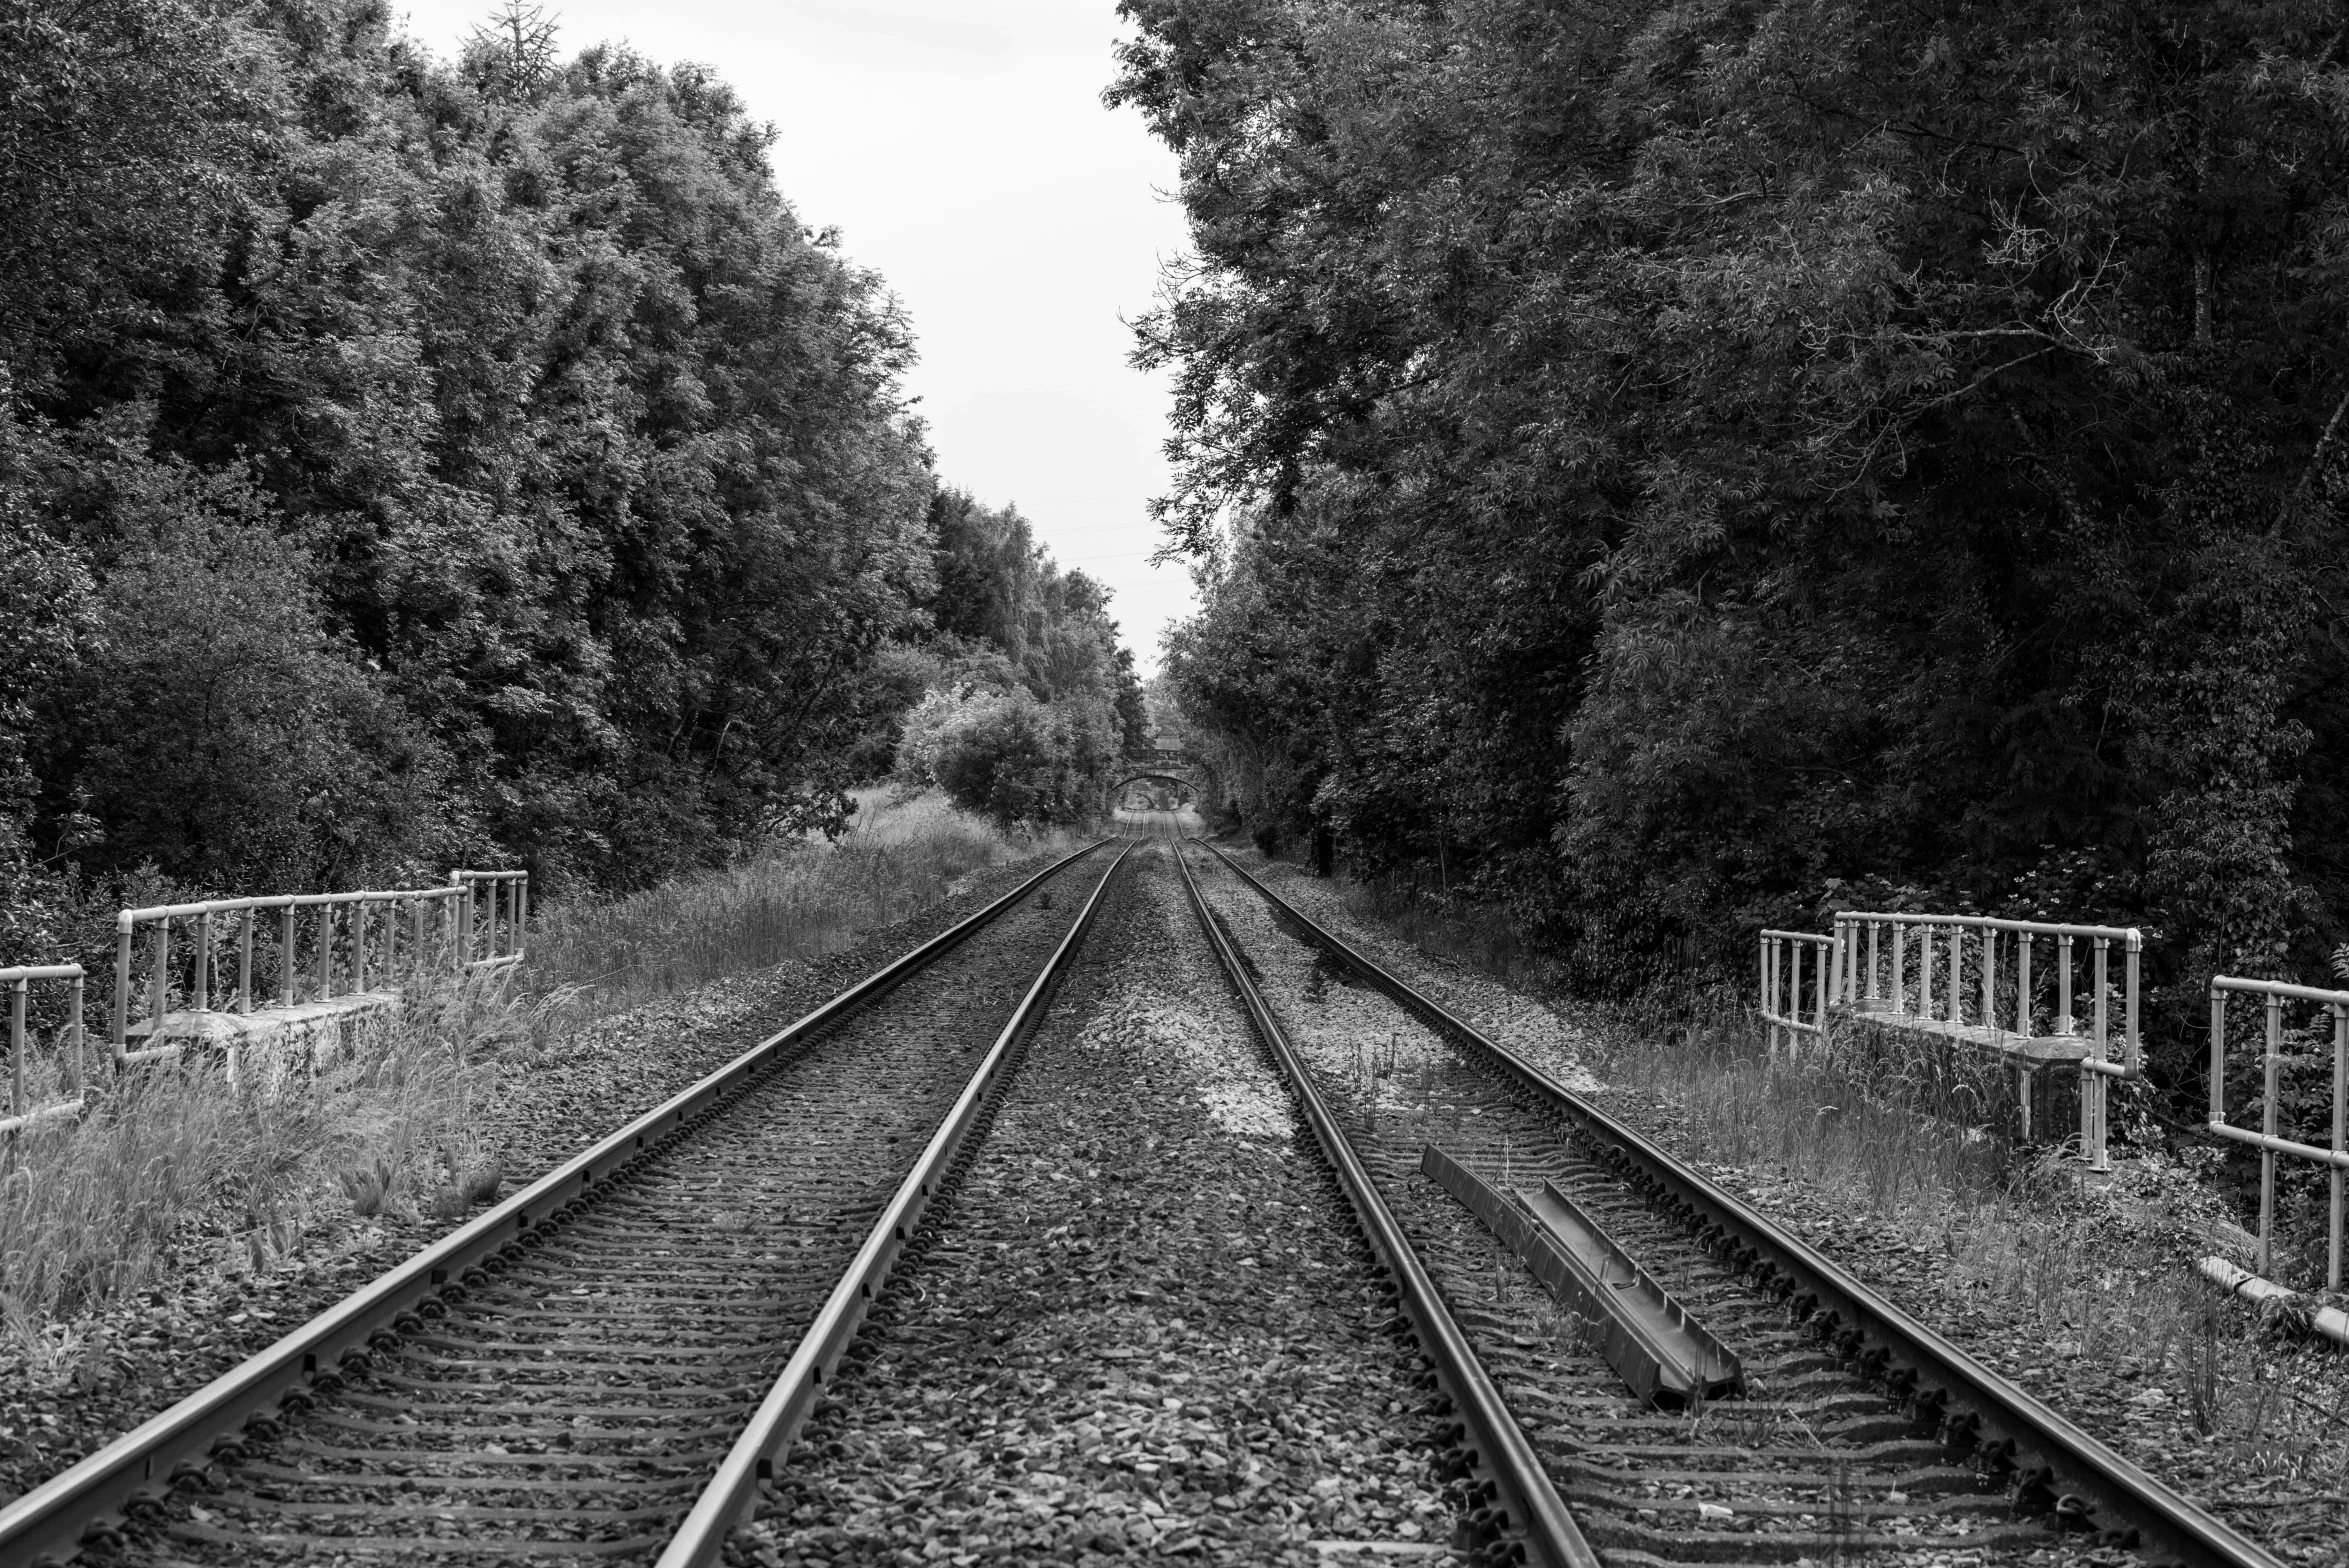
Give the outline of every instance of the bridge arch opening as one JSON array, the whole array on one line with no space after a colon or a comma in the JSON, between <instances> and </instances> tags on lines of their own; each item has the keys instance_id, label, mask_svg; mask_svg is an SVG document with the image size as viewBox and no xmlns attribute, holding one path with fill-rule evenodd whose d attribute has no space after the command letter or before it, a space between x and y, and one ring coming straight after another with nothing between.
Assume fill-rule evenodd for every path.
<instances>
[{"instance_id":1,"label":"bridge arch opening","mask_svg":"<svg viewBox=\"0 0 2349 1568\"><path fill-rule=\"evenodd\" d=\"M1121 779L1109 791L1110 798L1117 807L1133 810L1178 810L1198 805L1199 789L1189 780L1173 774L1158 772L1138 772Z\"/></svg>"}]
</instances>

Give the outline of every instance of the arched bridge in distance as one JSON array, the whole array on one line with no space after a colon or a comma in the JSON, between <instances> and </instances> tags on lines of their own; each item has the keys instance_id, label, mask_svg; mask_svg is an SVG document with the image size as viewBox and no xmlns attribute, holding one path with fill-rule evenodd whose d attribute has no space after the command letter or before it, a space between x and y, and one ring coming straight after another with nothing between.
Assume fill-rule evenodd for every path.
<instances>
[{"instance_id":1,"label":"arched bridge in distance","mask_svg":"<svg viewBox=\"0 0 2349 1568\"><path fill-rule=\"evenodd\" d=\"M1162 747L1144 751L1130 751L1125 755L1119 777L1108 792L1113 799L1132 784L1158 782L1181 786L1194 805L1203 800L1208 790L1208 774L1197 758L1186 748Z\"/></svg>"}]
</instances>

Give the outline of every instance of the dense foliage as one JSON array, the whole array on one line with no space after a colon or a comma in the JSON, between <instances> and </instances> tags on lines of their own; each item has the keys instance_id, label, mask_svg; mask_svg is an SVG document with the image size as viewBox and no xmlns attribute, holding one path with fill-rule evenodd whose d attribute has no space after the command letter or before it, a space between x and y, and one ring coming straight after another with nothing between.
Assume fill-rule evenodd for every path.
<instances>
[{"instance_id":1,"label":"dense foliage","mask_svg":"<svg viewBox=\"0 0 2349 1568\"><path fill-rule=\"evenodd\" d=\"M378 0L0 0L0 656L0 959L88 949L83 928L119 897L365 885L439 874L452 864L528 864L546 895L641 886L784 832L837 827L850 783L888 770L898 716L943 664L983 653L1035 677L1040 698L1117 687L1114 630L1091 583L1024 565L1014 627L962 609L938 573L988 568L942 527L928 451L898 385L912 342L892 298L785 204L764 161L769 134L711 72L596 46L563 63L545 24L516 8L447 64L395 34Z\"/></svg>"},{"instance_id":2,"label":"dense foliage","mask_svg":"<svg viewBox=\"0 0 2349 1568\"><path fill-rule=\"evenodd\" d=\"M2349 596L2349 43L2333 0L1961 5L1935 0L1723 0L1590 6L1531 0L1124 0L1137 29L1118 89L1180 155L1197 257L1142 329L1142 359L1176 369L1178 486L1164 517L1204 565L1205 609L1168 646L1184 705L1253 817L1289 836L1325 824L1371 869L1418 866L1507 906L1590 984L1635 984L1684 965L1744 976L1751 930L1858 898L2145 921L2183 1032L2197 974L2288 969L2310 979L2349 915L2349 644L2339 608Z\"/></svg>"},{"instance_id":3,"label":"dense foliage","mask_svg":"<svg viewBox=\"0 0 2349 1568\"><path fill-rule=\"evenodd\" d=\"M1059 570L1015 508L989 509L958 490L945 489L931 503L931 524L937 543L936 593L930 609L935 631L923 651L923 696L902 723L894 770L905 786L937 785L958 803L1004 822L1072 823L1104 812L1121 756L1144 745L1144 701L1130 651L1118 645L1104 590L1080 572Z\"/></svg>"}]
</instances>

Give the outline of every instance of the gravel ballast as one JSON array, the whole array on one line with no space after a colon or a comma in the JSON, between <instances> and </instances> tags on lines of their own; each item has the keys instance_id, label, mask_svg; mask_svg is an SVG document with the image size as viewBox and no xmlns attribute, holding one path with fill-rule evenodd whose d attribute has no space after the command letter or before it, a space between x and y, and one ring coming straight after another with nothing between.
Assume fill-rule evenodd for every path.
<instances>
[{"instance_id":1,"label":"gravel ballast","mask_svg":"<svg viewBox=\"0 0 2349 1568\"><path fill-rule=\"evenodd\" d=\"M775 1483L765 1516L735 1537L736 1557L761 1564L1090 1561L1141 1556L1239 1564L1449 1561L1453 1513L1431 1461L1437 1414L1413 1383L1418 1359L1340 1194L1215 967L1163 850L1139 851L967 1167L890 1284L846 1370Z\"/></svg>"}]
</instances>

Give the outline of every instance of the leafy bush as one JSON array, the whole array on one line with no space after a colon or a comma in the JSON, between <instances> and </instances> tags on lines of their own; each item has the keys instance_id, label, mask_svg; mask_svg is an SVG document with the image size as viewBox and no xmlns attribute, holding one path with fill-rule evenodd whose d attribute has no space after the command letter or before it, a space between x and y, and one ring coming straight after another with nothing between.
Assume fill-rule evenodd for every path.
<instances>
[{"instance_id":1,"label":"leafy bush","mask_svg":"<svg viewBox=\"0 0 2349 1568\"><path fill-rule=\"evenodd\" d=\"M953 802L1003 823L1071 824L1099 815L1106 808L1106 789L1118 757L1108 714L1078 703L1046 704L1017 689L990 699L967 701L933 733L930 773Z\"/></svg>"}]
</instances>

